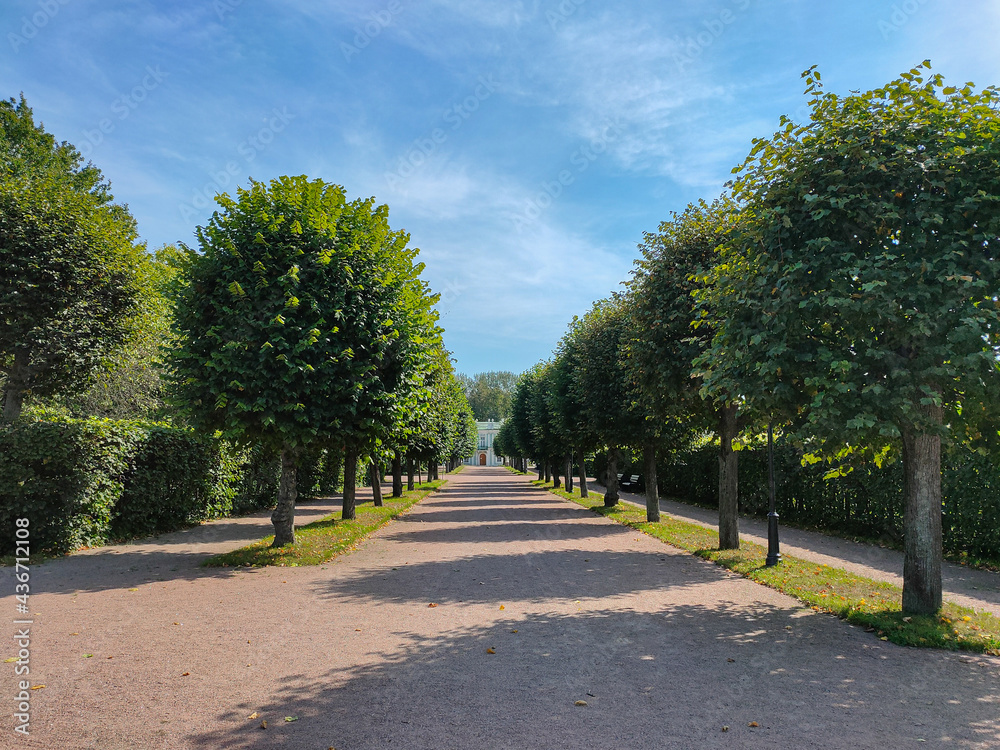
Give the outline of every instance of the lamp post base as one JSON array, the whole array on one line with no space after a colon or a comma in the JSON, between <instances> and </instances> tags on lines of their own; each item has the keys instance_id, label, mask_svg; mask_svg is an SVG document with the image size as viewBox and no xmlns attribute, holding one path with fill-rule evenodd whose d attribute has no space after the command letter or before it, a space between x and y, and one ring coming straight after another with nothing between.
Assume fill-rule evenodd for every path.
<instances>
[{"instance_id":1,"label":"lamp post base","mask_svg":"<svg viewBox=\"0 0 1000 750\"><path fill-rule=\"evenodd\" d=\"M765 566L769 567L777 565L782 559L780 548L778 530L778 515L775 511L771 511L768 515L768 552L765 563Z\"/></svg>"}]
</instances>

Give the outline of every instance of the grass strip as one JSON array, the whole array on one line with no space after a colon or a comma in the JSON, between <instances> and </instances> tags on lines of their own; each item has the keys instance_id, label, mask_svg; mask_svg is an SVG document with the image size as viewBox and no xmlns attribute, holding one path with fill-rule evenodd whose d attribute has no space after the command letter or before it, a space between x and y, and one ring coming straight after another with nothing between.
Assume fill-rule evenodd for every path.
<instances>
[{"instance_id":1,"label":"grass strip","mask_svg":"<svg viewBox=\"0 0 1000 750\"><path fill-rule=\"evenodd\" d=\"M270 547L273 535L247 546L225 553L213 556L202 563L203 567L224 567L247 566L253 567L276 566L294 567L321 564L342 553L355 548L360 540L404 513L414 505L445 484L447 480L437 480L419 484L399 498L384 496L384 507L376 507L368 503L357 505L355 519L346 521L338 518L333 514L296 529L296 545L279 548Z\"/></svg>"},{"instance_id":2,"label":"grass strip","mask_svg":"<svg viewBox=\"0 0 1000 750\"><path fill-rule=\"evenodd\" d=\"M906 646L931 647L1000 655L1000 619L990 613L977 611L946 602L937 616L905 615L901 612L902 589L898 586L784 554L781 564L769 568L765 566L766 547L744 540L739 550L719 550L717 531L663 514L659 523L647 523L644 509L625 502L609 509L603 506L603 493L592 493L585 499L580 497L578 487L571 494L552 487L552 483L533 480L534 484L617 522L647 534L798 599L817 611L828 612L876 634L880 639Z\"/></svg>"}]
</instances>

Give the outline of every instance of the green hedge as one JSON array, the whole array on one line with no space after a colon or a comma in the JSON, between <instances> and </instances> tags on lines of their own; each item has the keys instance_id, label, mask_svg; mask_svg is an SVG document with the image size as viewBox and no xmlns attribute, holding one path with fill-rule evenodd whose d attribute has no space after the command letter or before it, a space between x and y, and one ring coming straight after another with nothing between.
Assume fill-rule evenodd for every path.
<instances>
[{"instance_id":1,"label":"green hedge","mask_svg":"<svg viewBox=\"0 0 1000 750\"><path fill-rule=\"evenodd\" d=\"M801 454L792 447L776 446L775 453L776 508L783 521L802 526L811 526L898 543L902 541L903 481L901 461L879 467L872 463L856 465L847 475L825 479L829 466L821 463L802 466ZM955 445L942 456L943 529L944 547L947 553L1000 561L1000 468L988 458ZM717 508L718 476L718 446L712 445L676 453L658 464L658 480L661 494ZM761 516L767 515L768 503L767 449L756 448L739 451L740 512ZM641 464L636 464L631 473L641 472Z\"/></svg>"},{"instance_id":2,"label":"green hedge","mask_svg":"<svg viewBox=\"0 0 1000 750\"><path fill-rule=\"evenodd\" d=\"M9 554L13 549L15 519L29 517L33 551L59 553L127 538L172 530L207 519L251 512L275 504L279 472L278 458L259 449L236 449L217 439L198 436L193 431L147 422L63 418L19 423L0 432L0 553Z\"/></svg>"}]
</instances>

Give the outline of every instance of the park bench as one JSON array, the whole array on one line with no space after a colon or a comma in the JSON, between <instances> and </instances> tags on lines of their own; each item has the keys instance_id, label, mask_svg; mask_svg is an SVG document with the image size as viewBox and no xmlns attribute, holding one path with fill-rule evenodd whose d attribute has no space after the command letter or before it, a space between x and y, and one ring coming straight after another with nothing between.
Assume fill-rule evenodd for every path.
<instances>
[{"instance_id":1,"label":"park bench","mask_svg":"<svg viewBox=\"0 0 1000 750\"><path fill-rule=\"evenodd\" d=\"M644 491L644 483L643 478L639 475L632 474L627 480L622 480L619 474L619 487L623 490L636 492L637 491Z\"/></svg>"}]
</instances>

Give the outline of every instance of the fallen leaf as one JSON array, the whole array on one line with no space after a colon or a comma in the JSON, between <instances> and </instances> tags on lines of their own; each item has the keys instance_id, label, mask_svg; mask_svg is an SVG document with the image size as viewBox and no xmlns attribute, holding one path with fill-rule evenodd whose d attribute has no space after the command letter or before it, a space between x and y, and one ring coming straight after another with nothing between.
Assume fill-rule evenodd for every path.
<instances>
[{"instance_id":1,"label":"fallen leaf","mask_svg":"<svg viewBox=\"0 0 1000 750\"><path fill-rule=\"evenodd\" d=\"M518 630L516 629L512 629L510 632L514 634L518 633Z\"/></svg>"},{"instance_id":2,"label":"fallen leaf","mask_svg":"<svg viewBox=\"0 0 1000 750\"><path fill-rule=\"evenodd\" d=\"M727 658L727 662L732 663L736 662L735 661L735 659L731 658Z\"/></svg>"},{"instance_id":3,"label":"fallen leaf","mask_svg":"<svg viewBox=\"0 0 1000 750\"><path fill-rule=\"evenodd\" d=\"M132 588L128 589L129 592L133 592L138 591L138 588Z\"/></svg>"},{"instance_id":4,"label":"fallen leaf","mask_svg":"<svg viewBox=\"0 0 1000 750\"><path fill-rule=\"evenodd\" d=\"M76 633L71 633L68 635L72 636L76 636L80 634L78 633L74 632Z\"/></svg>"},{"instance_id":5,"label":"fallen leaf","mask_svg":"<svg viewBox=\"0 0 1000 750\"><path fill-rule=\"evenodd\" d=\"M503 605L501 604L499 608L501 610L505 610L505 605Z\"/></svg>"},{"instance_id":6,"label":"fallen leaf","mask_svg":"<svg viewBox=\"0 0 1000 750\"><path fill-rule=\"evenodd\" d=\"M11 657L4 660L5 663L10 663L16 661L17 661L18 657Z\"/></svg>"},{"instance_id":7,"label":"fallen leaf","mask_svg":"<svg viewBox=\"0 0 1000 750\"><path fill-rule=\"evenodd\" d=\"M358 632L362 632L362 629L358 628L356 628L355 631Z\"/></svg>"},{"instance_id":8,"label":"fallen leaf","mask_svg":"<svg viewBox=\"0 0 1000 750\"><path fill-rule=\"evenodd\" d=\"M574 705L577 706L587 706L588 704L586 701L582 700L577 700Z\"/></svg>"},{"instance_id":9,"label":"fallen leaf","mask_svg":"<svg viewBox=\"0 0 1000 750\"><path fill-rule=\"evenodd\" d=\"M110 659L108 660L115 658L112 656L108 656L107 659Z\"/></svg>"},{"instance_id":10,"label":"fallen leaf","mask_svg":"<svg viewBox=\"0 0 1000 750\"><path fill-rule=\"evenodd\" d=\"M727 732L729 731L729 727L728 725L724 725L721 729L722 732Z\"/></svg>"},{"instance_id":11,"label":"fallen leaf","mask_svg":"<svg viewBox=\"0 0 1000 750\"><path fill-rule=\"evenodd\" d=\"M259 716L259 712L255 712L253 713L247 717L249 720L253 720L258 718Z\"/></svg>"},{"instance_id":12,"label":"fallen leaf","mask_svg":"<svg viewBox=\"0 0 1000 750\"><path fill-rule=\"evenodd\" d=\"M263 729L267 729L267 721L265 720L263 720L260 725L260 728Z\"/></svg>"},{"instance_id":13,"label":"fallen leaf","mask_svg":"<svg viewBox=\"0 0 1000 750\"><path fill-rule=\"evenodd\" d=\"M908 616L903 618L902 617L904 623L909 623L912 621L912 617Z\"/></svg>"},{"instance_id":14,"label":"fallen leaf","mask_svg":"<svg viewBox=\"0 0 1000 750\"><path fill-rule=\"evenodd\" d=\"M754 728L758 728L759 724L755 721L752 721L748 723L748 727Z\"/></svg>"},{"instance_id":15,"label":"fallen leaf","mask_svg":"<svg viewBox=\"0 0 1000 750\"><path fill-rule=\"evenodd\" d=\"M83 658L92 658L93 654L85 654L84 653Z\"/></svg>"},{"instance_id":16,"label":"fallen leaf","mask_svg":"<svg viewBox=\"0 0 1000 750\"><path fill-rule=\"evenodd\" d=\"M190 672L185 672L180 676L189 676L190 674Z\"/></svg>"},{"instance_id":17,"label":"fallen leaf","mask_svg":"<svg viewBox=\"0 0 1000 750\"><path fill-rule=\"evenodd\" d=\"M33 686L29 689L33 690L36 690L41 689L47 687L43 684L38 685Z\"/></svg>"},{"instance_id":18,"label":"fallen leaf","mask_svg":"<svg viewBox=\"0 0 1000 750\"><path fill-rule=\"evenodd\" d=\"M439 605L435 603L432 603L428 604L428 606L429 608L433 608L438 606Z\"/></svg>"},{"instance_id":19,"label":"fallen leaf","mask_svg":"<svg viewBox=\"0 0 1000 750\"><path fill-rule=\"evenodd\" d=\"M176 626L181 624L178 622L173 622L172 624Z\"/></svg>"},{"instance_id":20,"label":"fallen leaf","mask_svg":"<svg viewBox=\"0 0 1000 750\"><path fill-rule=\"evenodd\" d=\"M488 648L486 651L486 653L490 654L494 654L497 652L492 648Z\"/></svg>"},{"instance_id":21,"label":"fallen leaf","mask_svg":"<svg viewBox=\"0 0 1000 750\"><path fill-rule=\"evenodd\" d=\"M292 722L297 721L299 717L295 716L288 716L284 717L284 722Z\"/></svg>"}]
</instances>

